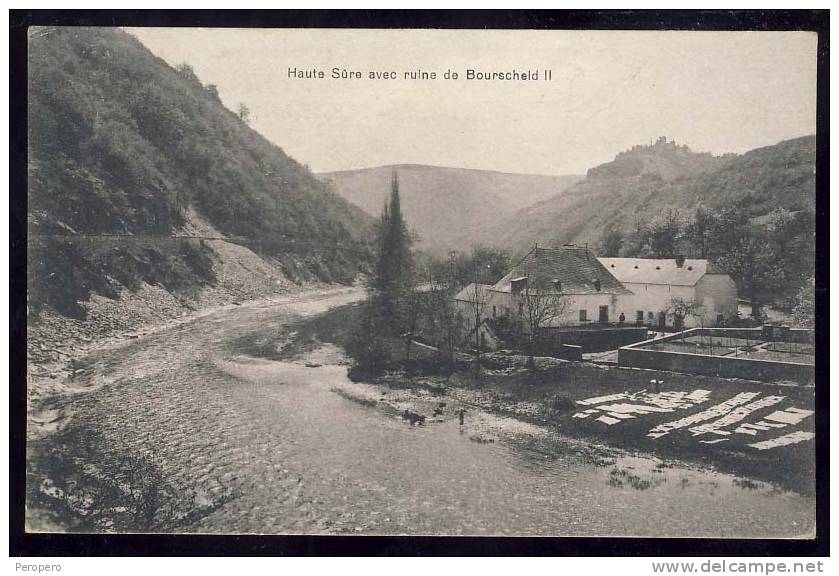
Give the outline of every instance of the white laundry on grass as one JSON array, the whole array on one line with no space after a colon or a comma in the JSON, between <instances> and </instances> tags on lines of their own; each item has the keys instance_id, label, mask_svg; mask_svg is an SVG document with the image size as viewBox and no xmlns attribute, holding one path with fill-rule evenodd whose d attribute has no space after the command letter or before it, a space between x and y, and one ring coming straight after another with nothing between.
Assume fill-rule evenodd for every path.
<instances>
[{"instance_id":1,"label":"white laundry on grass","mask_svg":"<svg viewBox=\"0 0 839 576\"><path fill-rule=\"evenodd\" d=\"M598 421L611 425L615 424L621 421L621 419L607 416L604 415L597 418Z\"/></svg>"},{"instance_id":2,"label":"white laundry on grass","mask_svg":"<svg viewBox=\"0 0 839 576\"><path fill-rule=\"evenodd\" d=\"M771 427L765 426L760 423L744 423L734 430L735 433L744 434L754 436L761 431L766 431L771 429Z\"/></svg>"},{"instance_id":3,"label":"white laundry on grass","mask_svg":"<svg viewBox=\"0 0 839 576\"><path fill-rule=\"evenodd\" d=\"M617 393L614 394L590 398L582 400L577 400L576 403L583 405L591 405L619 400L627 398L628 394L626 393Z\"/></svg>"},{"instance_id":4,"label":"white laundry on grass","mask_svg":"<svg viewBox=\"0 0 839 576\"><path fill-rule=\"evenodd\" d=\"M797 424L814 413L814 411L795 408L788 408L785 410L777 411L764 417L765 420L785 424Z\"/></svg>"},{"instance_id":5,"label":"white laundry on grass","mask_svg":"<svg viewBox=\"0 0 839 576\"><path fill-rule=\"evenodd\" d=\"M770 422L763 420L760 421L755 424L762 426L766 428L782 428L786 426L786 423Z\"/></svg>"},{"instance_id":6,"label":"white laundry on grass","mask_svg":"<svg viewBox=\"0 0 839 576\"><path fill-rule=\"evenodd\" d=\"M814 433L802 431L797 431L775 438L755 443L749 444L750 447L760 450L765 450L787 445L795 444L812 439L816 436Z\"/></svg>"},{"instance_id":7,"label":"white laundry on grass","mask_svg":"<svg viewBox=\"0 0 839 576\"><path fill-rule=\"evenodd\" d=\"M631 419L636 417L632 415L633 414L614 412L607 412L608 416L615 418L622 419Z\"/></svg>"},{"instance_id":8,"label":"white laundry on grass","mask_svg":"<svg viewBox=\"0 0 839 576\"><path fill-rule=\"evenodd\" d=\"M661 424L652 429L647 435L649 438L658 438L667 434L671 431L689 427L714 418L718 418L726 414L736 407L746 403L752 400L761 394L754 392L742 392L731 398L706 410L692 414L684 418L674 421Z\"/></svg>"},{"instance_id":9,"label":"white laundry on grass","mask_svg":"<svg viewBox=\"0 0 839 576\"><path fill-rule=\"evenodd\" d=\"M768 431L774 429L783 428L789 425L795 425L799 423L804 419L812 415L815 411L793 407L788 408L774 412L766 416L761 420L755 423L745 423L740 425L734 432L736 433L754 436L759 432Z\"/></svg>"},{"instance_id":10,"label":"white laundry on grass","mask_svg":"<svg viewBox=\"0 0 839 576\"><path fill-rule=\"evenodd\" d=\"M599 412L606 412L610 418L627 419L654 412L668 413L678 409L690 408L709 399L712 391L700 389L688 393L683 391L675 391L651 393L646 391L641 391L633 393L626 392L594 397L575 401L584 406L597 406L574 414L574 418L586 418L590 415ZM625 400L626 402L613 403L620 400Z\"/></svg>"},{"instance_id":11,"label":"white laundry on grass","mask_svg":"<svg viewBox=\"0 0 839 576\"><path fill-rule=\"evenodd\" d=\"M702 389L697 389L686 396L685 399L693 403L702 403L710 398L711 391Z\"/></svg>"},{"instance_id":12,"label":"white laundry on grass","mask_svg":"<svg viewBox=\"0 0 839 576\"><path fill-rule=\"evenodd\" d=\"M732 432L723 429L728 426L734 424L743 420L755 411L772 406L784 400L786 396L767 396L748 404L737 407L716 421L704 424L689 429L695 436L707 433L712 433L720 435L730 435Z\"/></svg>"},{"instance_id":13,"label":"white laundry on grass","mask_svg":"<svg viewBox=\"0 0 839 576\"><path fill-rule=\"evenodd\" d=\"M618 404L612 404L600 407L600 410L607 412L615 412L625 414L646 414L654 412L661 412L665 413L672 412L672 410L653 406L638 404L620 403Z\"/></svg>"},{"instance_id":14,"label":"white laundry on grass","mask_svg":"<svg viewBox=\"0 0 839 576\"><path fill-rule=\"evenodd\" d=\"M705 401L710 398L710 391L698 389L689 394L683 391L661 392L656 393L642 392L632 396L629 400L636 401L641 401L663 408L673 409L688 408Z\"/></svg>"}]
</instances>

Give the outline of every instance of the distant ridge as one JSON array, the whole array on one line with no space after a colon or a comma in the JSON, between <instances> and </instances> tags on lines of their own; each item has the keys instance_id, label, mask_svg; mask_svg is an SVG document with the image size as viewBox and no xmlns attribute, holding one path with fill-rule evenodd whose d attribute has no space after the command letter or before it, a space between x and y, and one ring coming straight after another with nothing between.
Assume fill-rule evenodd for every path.
<instances>
[{"instance_id":1,"label":"distant ridge","mask_svg":"<svg viewBox=\"0 0 839 576\"><path fill-rule=\"evenodd\" d=\"M476 238L482 242L522 253L534 245L557 246L567 243L586 244L595 247L605 229L618 228L628 232L637 219L651 221L668 209L678 209L684 217L691 216L697 207L717 208L730 203L745 205L754 218L760 218L778 207L790 211L815 210L815 136L804 136L755 149L744 154L713 155L693 152L687 147L662 139L650 145L639 145L617 155L613 161L591 168L586 177L560 193L518 211L496 224L482 229Z\"/></svg>"},{"instance_id":2,"label":"distant ridge","mask_svg":"<svg viewBox=\"0 0 839 576\"><path fill-rule=\"evenodd\" d=\"M371 215L378 217L389 189L390 176L394 170L399 174L403 212L409 225L418 236L417 247L440 256L452 249L467 249L482 229L496 225L516 212L534 203L562 192L582 178L573 174L565 176L511 173L488 170L412 164L398 164L368 168L321 173L317 177L331 184L336 192Z\"/></svg>"}]
</instances>

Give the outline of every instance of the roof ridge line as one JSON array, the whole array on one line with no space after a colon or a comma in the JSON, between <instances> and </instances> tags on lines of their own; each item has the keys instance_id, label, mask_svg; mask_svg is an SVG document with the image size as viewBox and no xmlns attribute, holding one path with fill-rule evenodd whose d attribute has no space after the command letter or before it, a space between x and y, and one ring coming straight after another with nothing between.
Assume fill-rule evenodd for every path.
<instances>
[{"instance_id":1,"label":"roof ridge line","mask_svg":"<svg viewBox=\"0 0 839 576\"><path fill-rule=\"evenodd\" d=\"M520 259L517 263L513 265L513 268L517 267L532 253L538 248L538 245L533 245L535 246L522 257Z\"/></svg>"}]
</instances>

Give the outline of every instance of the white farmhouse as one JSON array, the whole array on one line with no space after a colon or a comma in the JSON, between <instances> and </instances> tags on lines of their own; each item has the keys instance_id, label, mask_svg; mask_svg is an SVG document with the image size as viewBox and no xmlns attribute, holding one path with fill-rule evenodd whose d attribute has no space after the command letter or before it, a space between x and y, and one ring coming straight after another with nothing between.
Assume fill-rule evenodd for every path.
<instances>
[{"instance_id":1,"label":"white farmhouse","mask_svg":"<svg viewBox=\"0 0 839 576\"><path fill-rule=\"evenodd\" d=\"M552 319L543 327L586 325L601 323L617 323L619 318L619 302L631 294L587 248L573 246L565 246L561 248L546 248L536 247L527 254L502 278L493 284L470 284L455 296L456 303L465 317L474 320L476 296L480 306L481 318L521 318L524 313L524 295L529 291L546 292L560 294L564 301L564 313L560 316Z\"/></svg>"},{"instance_id":2,"label":"white farmhouse","mask_svg":"<svg viewBox=\"0 0 839 576\"><path fill-rule=\"evenodd\" d=\"M608 271L618 279L632 294L620 297L617 313L623 313L627 322L659 327L674 324L677 320L673 313L675 301L691 304L692 312L683 318L684 327L717 326L737 313L737 293L735 284L731 277L704 259L687 259L680 257L668 259L614 258L603 257L598 259Z\"/></svg>"}]
</instances>

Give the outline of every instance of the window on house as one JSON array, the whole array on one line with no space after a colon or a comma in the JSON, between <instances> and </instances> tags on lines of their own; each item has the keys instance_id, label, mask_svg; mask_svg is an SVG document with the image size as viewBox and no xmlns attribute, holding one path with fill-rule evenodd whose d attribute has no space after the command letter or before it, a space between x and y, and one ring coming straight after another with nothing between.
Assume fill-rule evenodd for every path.
<instances>
[{"instance_id":1,"label":"window on house","mask_svg":"<svg viewBox=\"0 0 839 576\"><path fill-rule=\"evenodd\" d=\"M607 322L608 320L608 306L600 306L599 309L599 321L602 322Z\"/></svg>"},{"instance_id":2,"label":"window on house","mask_svg":"<svg viewBox=\"0 0 839 576\"><path fill-rule=\"evenodd\" d=\"M528 277L519 277L521 278L511 279L511 294L518 294L527 289L528 281Z\"/></svg>"},{"instance_id":3,"label":"window on house","mask_svg":"<svg viewBox=\"0 0 839 576\"><path fill-rule=\"evenodd\" d=\"M652 311L648 311L647 316L647 318L650 323L654 322L655 316L654 312Z\"/></svg>"},{"instance_id":4,"label":"window on house","mask_svg":"<svg viewBox=\"0 0 839 576\"><path fill-rule=\"evenodd\" d=\"M593 284L596 291L600 291L601 289L601 283L599 279L595 279Z\"/></svg>"},{"instance_id":5,"label":"window on house","mask_svg":"<svg viewBox=\"0 0 839 576\"><path fill-rule=\"evenodd\" d=\"M587 310L583 309L582 308L579 312L579 321L582 322L586 322L587 320Z\"/></svg>"},{"instance_id":6,"label":"window on house","mask_svg":"<svg viewBox=\"0 0 839 576\"><path fill-rule=\"evenodd\" d=\"M717 325L721 325L724 324L724 315L722 314L717 314L716 319L716 323Z\"/></svg>"},{"instance_id":7,"label":"window on house","mask_svg":"<svg viewBox=\"0 0 839 576\"><path fill-rule=\"evenodd\" d=\"M554 278L553 283L554 289L558 292L562 292L562 284L560 280Z\"/></svg>"},{"instance_id":8,"label":"window on house","mask_svg":"<svg viewBox=\"0 0 839 576\"><path fill-rule=\"evenodd\" d=\"M641 324L643 324L644 320L644 311L640 310L639 309L636 313L636 323L640 325Z\"/></svg>"}]
</instances>

